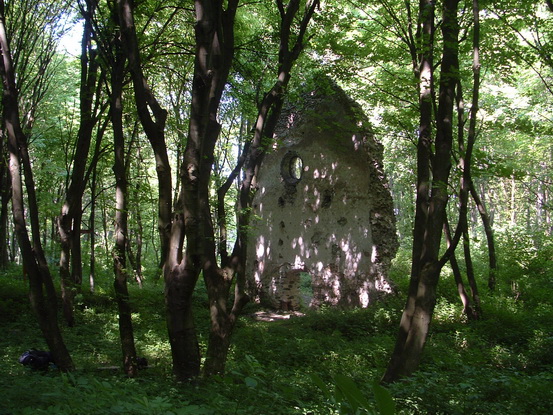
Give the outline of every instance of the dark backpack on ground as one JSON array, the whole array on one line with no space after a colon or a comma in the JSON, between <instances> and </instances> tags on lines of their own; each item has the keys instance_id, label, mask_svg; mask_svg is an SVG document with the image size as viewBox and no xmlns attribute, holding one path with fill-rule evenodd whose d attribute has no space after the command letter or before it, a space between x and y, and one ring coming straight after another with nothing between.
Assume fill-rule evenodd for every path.
<instances>
[{"instance_id":1,"label":"dark backpack on ground","mask_svg":"<svg viewBox=\"0 0 553 415\"><path fill-rule=\"evenodd\" d=\"M33 349L24 352L19 358L19 363L29 367L34 370L45 370L49 368L50 363L54 363L51 353L46 351L41 351Z\"/></svg>"}]
</instances>

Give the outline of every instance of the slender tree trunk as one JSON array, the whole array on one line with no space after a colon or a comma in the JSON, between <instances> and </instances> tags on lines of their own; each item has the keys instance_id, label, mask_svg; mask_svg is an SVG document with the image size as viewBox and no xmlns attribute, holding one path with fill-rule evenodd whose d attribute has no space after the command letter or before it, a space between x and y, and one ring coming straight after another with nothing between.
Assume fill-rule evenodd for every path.
<instances>
[{"instance_id":1,"label":"slender tree trunk","mask_svg":"<svg viewBox=\"0 0 553 415\"><path fill-rule=\"evenodd\" d=\"M419 128L419 139L417 145L417 179L415 213L415 219L413 233L412 262L410 281L407 300L402 316L394 350L386 373L383 378L383 382L391 382L401 376L400 369L402 362L404 351L414 314L421 269L420 263L421 259L428 211L430 192L430 166L432 138L432 106L433 72L434 24L434 2L427 0L420 0L417 37L421 45L419 70L414 72L418 75L419 87L419 109L420 113Z\"/></svg>"},{"instance_id":2,"label":"slender tree trunk","mask_svg":"<svg viewBox=\"0 0 553 415\"><path fill-rule=\"evenodd\" d=\"M513 173L510 179L510 224L513 228L516 224L517 214L516 197L517 191L516 185L515 174Z\"/></svg>"},{"instance_id":3,"label":"slender tree trunk","mask_svg":"<svg viewBox=\"0 0 553 415\"><path fill-rule=\"evenodd\" d=\"M471 292L474 305L473 318L479 318L481 314L480 300L474 273L470 245L468 222L468 202L470 190L472 183L472 175L471 171L472 155L476 139L476 126L477 114L479 107L480 72L479 49L479 40L480 34L478 1L474 0L473 9L473 74L472 103L470 113L469 125L466 143L464 136L464 112L463 91L460 79L458 80L457 87L458 135L459 159L458 163L462 170L461 183L459 197L460 202L459 213L459 220L455 236L451 244L453 249L462 237L463 243L463 247L468 280L471 288Z\"/></svg>"},{"instance_id":4,"label":"slender tree trunk","mask_svg":"<svg viewBox=\"0 0 553 415\"><path fill-rule=\"evenodd\" d=\"M27 141L21 127L18 104L18 94L10 51L5 26L4 1L0 0L0 47L1 51L0 70L4 85L3 96L3 115L8 138L8 148L10 155L9 168L11 177L12 195L12 205L15 229L24 265L28 274L30 286L30 296L31 304L37 316L39 325L55 361L59 368L65 371L74 369L73 363L62 337L58 324L55 290L42 248L38 223L38 209L33 176L27 148ZM24 171L33 242L32 244L26 227L23 187L20 170Z\"/></svg>"},{"instance_id":5,"label":"slender tree trunk","mask_svg":"<svg viewBox=\"0 0 553 415\"><path fill-rule=\"evenodd\" d=\"M467 269L467 277L471 288L471 292L477 318L480 318L482 314L480 298L474 273L471 256L468 229L468 224L466 219L467 213L467 207L469 194L474 187L472 181L471 166L473 149L476 139L476 131L477 115L479 108L480 78L480 23L479 19L480 9L478 0L473 0L473 78L472 101L466 152L464 158L465 165L463 167L462 201L464 205L464 209L460 212L464 217L463 244Z\"/></svg>"},{"instance_id":6,"label":"slender tree trunk","mask_svg":"<svg viewBox=\"0 0 553 415\"><path fill-rule=\"evenodd\" d=\"M171 170L165 140L165 127L167 115L167 111L160 106L149 86L142 70L135 25L134 26L133 6L131 0L117 0L118 17L121 28L123 43L123 48L126 54L132 79L136 106L139 118L149 141L154 152L156 164L156 171L158 179L158 227L161 244L161 261L163 262L167 256L171 227L172 205L172 187Z\"/></svg>"},{"instance_id":7,"label":"slender tree trunk","mask_svg":"<svg viewBox=\"0 0 553 415\"><path fill-rule=\"evenodd\" d=\"M128 227L127 194L127 175L125 159L125 144L123 128L123 114L122 95L124 68L125 60L121 53L121 47L116 40L115 51L115 64L112 70L112 78L111 115L114 138L114 171L116 183L115 235L114 258L114 270L115 276L114 285L119 315L119 327L123 359L124 370L127 376L134 378L137 374L137 366L136 353L127 281L128 277L126 262L126 255Z\"/></svg>"},{"instance_id":8,"label":"slender tree trunk","mask_svg":"<svg viewBox=\"0 0 553 415\"><path fill-rule=\"evenodd\" d=\"M80 123L74 157L70 182L58 222L58 228L60 236L61 249L60 262L60 271L62 290L63 313L68 326L74 326L74 297L82 281L81 223L82 219L82 199L85 188L85 173L93 129L96 123L96 118L93 114L93 106L94 92L96 88L98 65L96 59L96 53L92 46L92 24L90 18L86 18L84 26L82 41L81 67L80 104ZM94 13L93 2L89 2L88 6L93 8L87 10L85 15L90 17Z\"/></svg>"},{"instance_id":9,"label":"slender tree trunk","mask_svg":"<svg viewBox=\"0 0 553 415\"><path fill-rule=\"evenodd\" d=\"M432 159L432 188L427 210L424 205L419 206L421 200L417 199L417 208L422 210L422 214L416 217L416 221L422 219L423 213L427 218L421 226L415 225L415 244L422 239L421 248L414 248L413 267L408 301L402 317L400 329L392 357L383 379L384 382L392 382L404 376L408 376L416 370L419 364L426 341L436 301L436 291L441 269L444 261L439 259L439 253L442 230L445 219L445 210L448 199L448 185L451 163L453 106L458 76L458 33L457 10L458 0L445 0L444 5L442 28L444 42L440 79L440 87L436 126L435 154ZM425 179L428 170L418 170L418 174L422 174ZM425 138L421 131L419 142ZM426 150L423 156L427 158L427 146L423 146ZM426 202L426 192L422 198ZM414 289L414 279L416 283L416 293ZM421 166L426 169L426 162ZM421 10L429 6L425 4ZM421 77L425 71L421 69ZM419 185L423 182L419 179Z\"/></svg>"},{"instance_id":10,"label":"slender tree trunk","mask_svg":"<svg viewBox=\"0 0 553 415\"><path fill-rule=\"evenodd\" d=\"M467 316L469 320L473 320L477 318L476 317L470 298L467 293L465 288L462 276L457 259L455 253L452 253L449 260L454 276L454 278L459 296L463 305L463 313ZM445 234L448 247L451 246L452 241L450 227L447 219L444 225L444 234Z\"/></svg>"},{"instance_id":11,"label":"slender tree trunk","mask_svg":"<svg viewBox=\"0 0 553 415\"><path fill-rule=\"evenodd\" d=\"M246 230L250 217L249 213L255 189L253 182L266 150L264 140L271 139L282 108L285 91L291 76L291 69L303 49L306 29L320 1L316 0L306 5L296 37L292 41L292 25L299 11L300 1L292 0L285 6L283 2L278 0L277 4L281 18L280 33L279 64L277 75L277 81L262 101L258 115L253 139L244 158L239 161L244 163L244 180L241 184L238 206L239 214L237 227L238 235L231 258L223 264L223 269L214 270L208 267L203 270L209 296L211 315L211 328L204 370L205 375L213 375L224 371L231 336L239 313L248 300L245 290L245 268L247 240ZM237 172L236 168L218 194L219 203L224 202L224 194ZM234 301L230 313L227 309L231 283L236 274L236 280L234 294ZM220 214L224 215L224 210L220 210ZM215 251L215 245L209 249Z\"/></svg>"},{"instance_id":12,"label":"slender tree trunk","mask_svg":"<svg viewBox=\"0 0 553 415\"><path fill-rule=\"evenodd\" d=\"M142 261L143 239L143 226L141 213L139 208L136 212L136 219L137 229L135 238L136 250L134 257L134 265L136 274L136 278L139 285L142 289L142 286L144 279L142 271Z\"/></svg>"},{"instance_id":13,"label":"slender tree trunk","mask_svg":"<svg viewBox=\"0 0 553 415\"><path fill-rule=\"evenodd\" d=\"M89 222L90 240L89 238L90 246L89 284L90 293L93 293L95 289L95 268L96 262L95 255L96 233L96 214L95 216L97 201L97 163L101 155L101 144L103 135L105 128L101 127L97 132L93 161L89 172L91 177L90 182L90 190L91 194ZM104 124L105 127L108 124Z\"/></svg>"},{"instance_id":14,"label":"slender tree trunk","mask_svg":"<svg viewBox=\"0 0 553 415\"><path fill-rule=\"evenodd\" d=\"M185 214L178 212L172 220L172 191L171 170L164 137L164 130L167 113L159 104L150 90L142 70L133 15L133 8L130 0L117 0L118 15L121 27L124 48L127 56L134 89L136 107L141 122L155 155L159 189L159 197L158 206L159 212L158 229L160 234L161 248L160 260L163 265L163 272L165 280L165 294L168 332L173 361L173 372L178 380L186 380L199 375L200 359L199 347L192 313L191 298L200 270L200 262L197 256L187 253L183 256L182 252L184 237ZM195 164L185 161L181 169L194 176L198 171ZM202 238L198 232L198 223L194 223L193 238ZM210 160L201 160L206 164ZM183 207L183 200L179 202ZM191 118L191 131L193 122Z\"/></svg>"},{"instance_id":15,"label":"slender tree trunk","mask_svg":"<svg viewBox=\"0 0 553 415\"><path fill-rule=\"evenodd\" d=\"M0 132L0 194L0 269L5 269L9 263L9 258L8 243L9 239L8 234L8 207L11 196L11 180L9 174L7 155L5 140L4 128L2 128L2 132Z\"/></svg>"},{"instance_id":16,"label":"slender tree trunk","mask_svg":"<svg viewBox=\"0 0 553 415\"><path fill-rule=\"evenodd\" d=\"M467 278L471 291L471 295L474 306L474 319L479 319L482 317L482 313L480 297L473 266L468 231L463 232L463 245L465 258L465 262L467 271Z\"/></svg>"},{"instance_id":17,"label":"slender tree trunk","mask_svg":"<svg viewBox=\"0 0 553 415\"><path fill-rule=\"evenodd\" d=\"M131 192L129 202L132 202L132 206L130 209L131 214L134 219L135 226L130 233L131 237L129 239L134 241L135 250L134 253L131 244L127 244L127 253L133 269L135 278L140 288L142 288L144 279L142 271L142 267L143 237L144 233L142 216L139 190L141 186L137 185ZM137 148L138 160L141 160L141 156L139 151ZM128 147L130 152L132 147ZM130 156L128 162L131 158Z\"/></svg>"},{"instance_id":18,"label":"slender tree trunk","mask_svg":"<svg viewBox=\"0 0 553 415\"><path fill-rule=\"evenodd\" d=\"M95 267L96 263L95 252L96 236L95 227L96 195L97 168L98 167L94 166L92 174L91 185L91 202L90 206L89 227L91 231L90 236L90 254L89 277L89 289L91 293L95 293Z\"/></svg>"},{"instance_id":19,"label":"slender tree trunk","mask_svg":"<svg viewBox=\"0 0 553 415\"><path fill-rule=\"evenodd\" d=\"M167 115L167 111L162 108L150 88L142 69L134 18L133 3L129 0L117 0L117 11L122 34L123 45L129 64L129 68L133 84L135 102L139 118L147 137L154 152L158 182L158 229L160 240L160 261L161 267L165 267L169 251L169 242L171 237L172 219L172 174L165 139L165 127Z\"/></svg>"},{"instance_id":20,"label":"slender tree trunk","mask_svg":"<svg viewBox=\"0 0 553 415\"><path fill-rule=\"evenodd\" d=\"M480 80L480 67L479 50L480 36L479 13L479 5L478 0L473 0L473 17L474 21L473 46L473 75L474 79L473 92L473 101L471 111L471 116L469 130L469 141L474 142L476 131L476 116L478 109L478 100ZM489 263L488 287L491 292L495 289L496 279L497 262L495 249L494 234L490 218L482 200L479 196L477 191L471 178L469 176L469 192L476 205L482 221L487 239ZM474 294L472 295L478 295L476 289Z\"/></svg>"},{"instance_id":21,"label":"slender tree trunk","mask_svg":"<svg viewBox=\"0 0 553 415\"><path fill-rule=\"evenodd\" d=\"M476 205L481 218L487 240L488 252L489 273L488 276L488 287L490 291L494 291L496 283L497 260L495 248L494 232L491 225L491 221L486 208L483 203L478 193L475 188L473 183L471 183L470 192L473 199Z\"/></svg>"}]
</instances>

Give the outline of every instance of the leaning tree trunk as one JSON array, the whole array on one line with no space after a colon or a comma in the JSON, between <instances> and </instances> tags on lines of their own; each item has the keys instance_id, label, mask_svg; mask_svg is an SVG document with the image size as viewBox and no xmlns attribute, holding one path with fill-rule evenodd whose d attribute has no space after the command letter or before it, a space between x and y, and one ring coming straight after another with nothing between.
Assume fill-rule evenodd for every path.
<instances>
[{"instance_id":1,"label":"leaning tree trunk","mask_svg":"<svg viewBox=\"0 0 553 415\"><path fill-rule=\"evenodd\" d=\"M472 197L477 207L483 224L488 246L489 275L488 276L488 287L490 291L494 291L496 283L497 260L495 248L494 234L489 214L483 202L475 188L473 183L471 181L470 192Z\"/></svg>"},{"instance_id":2,"label":"leaning tree trunk","mask_svg":"<svg viewBox=\"0 0 553 415\"><path fill-rule=\"evenodd\" d=\"M436 123L437 127L436 134L435 153L432 159L432 187L428 206L419 206L421 200L417 199L417 208L423 211L426 218L423 224L415 224L415 244L421 241L420 253L414 250L413 269L408 301L402 317L400 329L392 357L383 379L384 382L392 382L402 377L411 375L418 367L426 341L436 301L436 291L441 269L445 261L439 259L439 253L442 230L445 219L445 212L448 199L448 184L451 165L451 152L453 139L452 128L454 95L458 77L458 33L457 10L458 0L445 0L444 5L442 28L444 43L441 68L439 100ZM427 171L417 173L426 176ZM433 8L433 3L425 6ZM419 215L415 220L422 220ZM422 133L418 139L422 140Z\"/></svg>"},{"instance_id":3,"label":"leaning tree trunk","mask_svg":"<svg viewBox=\"0 0 553 415\"><path fill-rule=\"evenodd\" d=\"M466 291L461 272L455 253L452 253L449 259L458 293L460 298L463 305L463 312L469 320L473 320L477 319L477 315L471 303L471 300ZM448 248L452 244L450 228L446 218L444 225L444 232L446 239Z\"/></svg>"},{"instance_id":4,"label":"leaning tree trunk","mask_svg":"<svg viewBox=\"0 0 553 415\"><path fill-rule=\"evenodd\" d=\"M12 203L15 231L23 260L29 279L31 304L37 316L39 325L55 361L60 369L65 371L74 369L73 363L62 337L57 318L56 296L53 283L41 245L38 223L38 209L31 164L27 148L27 141L21 127L18 104L18 93L8 41L5 28L4 1L0 0L0 47L1 51L0 70L3 82L3 114L8 140L8 148L10 157L9 166L12 189ZM32 233L32 244L26 227L23 187L21 176L21 168L24 171Z\"/></svg>"},{"instance_id":5,"label":"leaning tree trunk","mask_svg":"<svg viewBox=\"0 0 553 415\"><path fill-rule=\"evenodd\" d=\"M123 46L129 63L138 115L155 155L158 181L158 227L161 245L161 260L165 282L166 317L173 361L173 372L179 380L186 380L199 374L200 364L200 355L192 311L191 297L199 274L199 263L187 254L183 258L182 249L184 238L184 221L182 212L178 212L172 220L172 190L171 169L165 142L164 131L167 113L159 104L149 87L142 70L131 0L117 0L117 11L122 33ZM182 169L190 169L188 165Z\"/></svg>"},{"instance_id":6,"label":"leaning tree trunk","mask_svg":"<svg viewBox=\"0 0 553 415\"><path fill-rule=\"evenodd\" d=\"M473 40L473 76L474 80L473 93L473 101L471 110L471 114L469 130L469 137L474 142L476 135L476 117L478 109L478 102L480 79L480 68L481 66L479 56L480 31L479 18L479 5L478 0L473 0L473 17L474 21ZM475 188L472 178L470 178L469 185L469 191L478 209L484 228L487 240L488 249L489 265L488 287L490 291L494 291L496 283L497 259L496 255L493 229L491 223L490 217L483 202Z\"/></svg>"},{"instance_id":7,"label":"leaning tree trunk","mask_svg":"<svg viewBox=\"0 0 553 415\"><path fill-rule=\"evenodd\" d=\"M125 51L132 80L136 107L139 118L147 137L154 152L158 182L158 230L160 235L161 249L161 262L163 263L167 257L171 230L172 202L172 188L171 169L165 141L165 127L167 115L167 111L161 107L151 90L142 69L133 13L133 6L131 0L117 0L117 11L122 34L123 50Z\"/></svg>"},{"instance_id":8,"label":"leaning tree trunk","mask_svg":"<svg viewBox=\"0 0 553 415\"><path fill-rule=\"evenodd\" d=\"M480 44L479 0L473 0L473 76L472 99L466 149L462 144L460 150L464 150L460 161L463 169L461 189L461 204L459 224L462 234L467 274L473 300L476 317L480 318L482 314L480 299L472 262L468 229L468 204L469 194L474 187L472 183L472 174L471 169L472 155L476 139L476 131L477 115L479 108L480 76L480 67L481 67L479 54ZM490 276L493 276L493 272L496 264L490 261ZM489 251L490 258L495 259L495 251L493 247Z\"/></svg>"},{"instance_id":9,"label":"leaning tree trunk","mask_svg":"<svg viewBox=\"0 0 553 415\"><path fill-rule=\"evenodd\" d=\"M291 76L291 70L303 49L306 30L319 1L315 0L306 6L295 40L291 40L294 20L299 10L300 0L292 0L285 6L282 1L278 0L277 4L281 18L280 31L279 65L277 73L277 81L262 101L258 115L253 140L248 146L244 161L244 180L241 184L238 205L239 216L237 225L238 235L232 254L227 263L222 264L222 269L214 270L207 267L204 271L204 276L208 289L211 317L211 328L204 371L207 376L224 372L230 339L239 314L248 299L244 291L245 285L245 269L247 238L246 231L248 227L250 210L254 191L253 181L265 153L265 139L271 139L282 108L285 91ZM230 311L227 308L232 280L236 274L236 281L234 295L234 302ZM219 197L221 201L223 197L224 189L228 187L228 180ZM209 249L215 251L215 244Z\"/></svg>"}]
</instances>

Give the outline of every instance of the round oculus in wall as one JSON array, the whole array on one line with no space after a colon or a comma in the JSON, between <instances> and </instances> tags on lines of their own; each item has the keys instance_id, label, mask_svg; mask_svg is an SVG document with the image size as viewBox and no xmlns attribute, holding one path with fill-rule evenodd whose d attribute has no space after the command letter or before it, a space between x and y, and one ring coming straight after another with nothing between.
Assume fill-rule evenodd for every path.
<instances>
[{"instance_id":1,"label":"round oculus in wall","mask_svg":"<svg viewBox=\"0 0 553 415\"><path fill-rule=\"evenodd\" d=\"M301 179L303 174L303 160L297 152L293 151L288 151L290 152L286 153L282 160L281 167L281 174L286 183L290 184L294 184L298 183Z\"/></svg>"}]
</instances>

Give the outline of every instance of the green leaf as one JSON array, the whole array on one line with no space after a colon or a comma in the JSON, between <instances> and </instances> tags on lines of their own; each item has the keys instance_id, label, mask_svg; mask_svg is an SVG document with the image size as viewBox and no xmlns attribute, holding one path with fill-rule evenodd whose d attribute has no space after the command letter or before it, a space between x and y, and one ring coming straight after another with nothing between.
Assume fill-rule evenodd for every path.
<instances>
[{"instance_id":1,"label":"green leaf","mask_svg":"<svg viewBox=\"0 0 553 415\"><path fill-rule=\"evenodd\" d=\"M378 380L375 380L373 384L373 390L377 406L378 409L381 415L394 415L396 412L395 402L389 390L379 384Z\"/></svg>"},{"instance_id":2,"label":"green leaf","mask_svg":"<svg viewBox=\"0 0 553 415\"><path fill-rule=\"evenodd\" d=\"M246 385L247 386L251 388L256 388L258 384L257 380L253 378L249 377L245 377L244 381Z\"/></svg>"},{"instance_id":3,"label":"green leaf","mask_svg":"<svg viewBox=\"0 0 553 415\"><path fill-rule=\"evenodd\" d=\"M315 373L312 373L309 375L313 383L322 391L323 395L326 399L330 399L331 395L329 388L327 386L319 375Z\"/></svg>"},{"instance_id":4,"label":"green leaf","mask_svg":"<svg viewBox=\"0 0 553 415\"><path fill-rule=\"evenodd\" d=\"M347 376L338 374L334 376L336 386L344 396L353 408L354 412L360 407L369 411L372 411L372 406L361 391L359 389L353 380Z\"/></svg>"}]
</instances>

